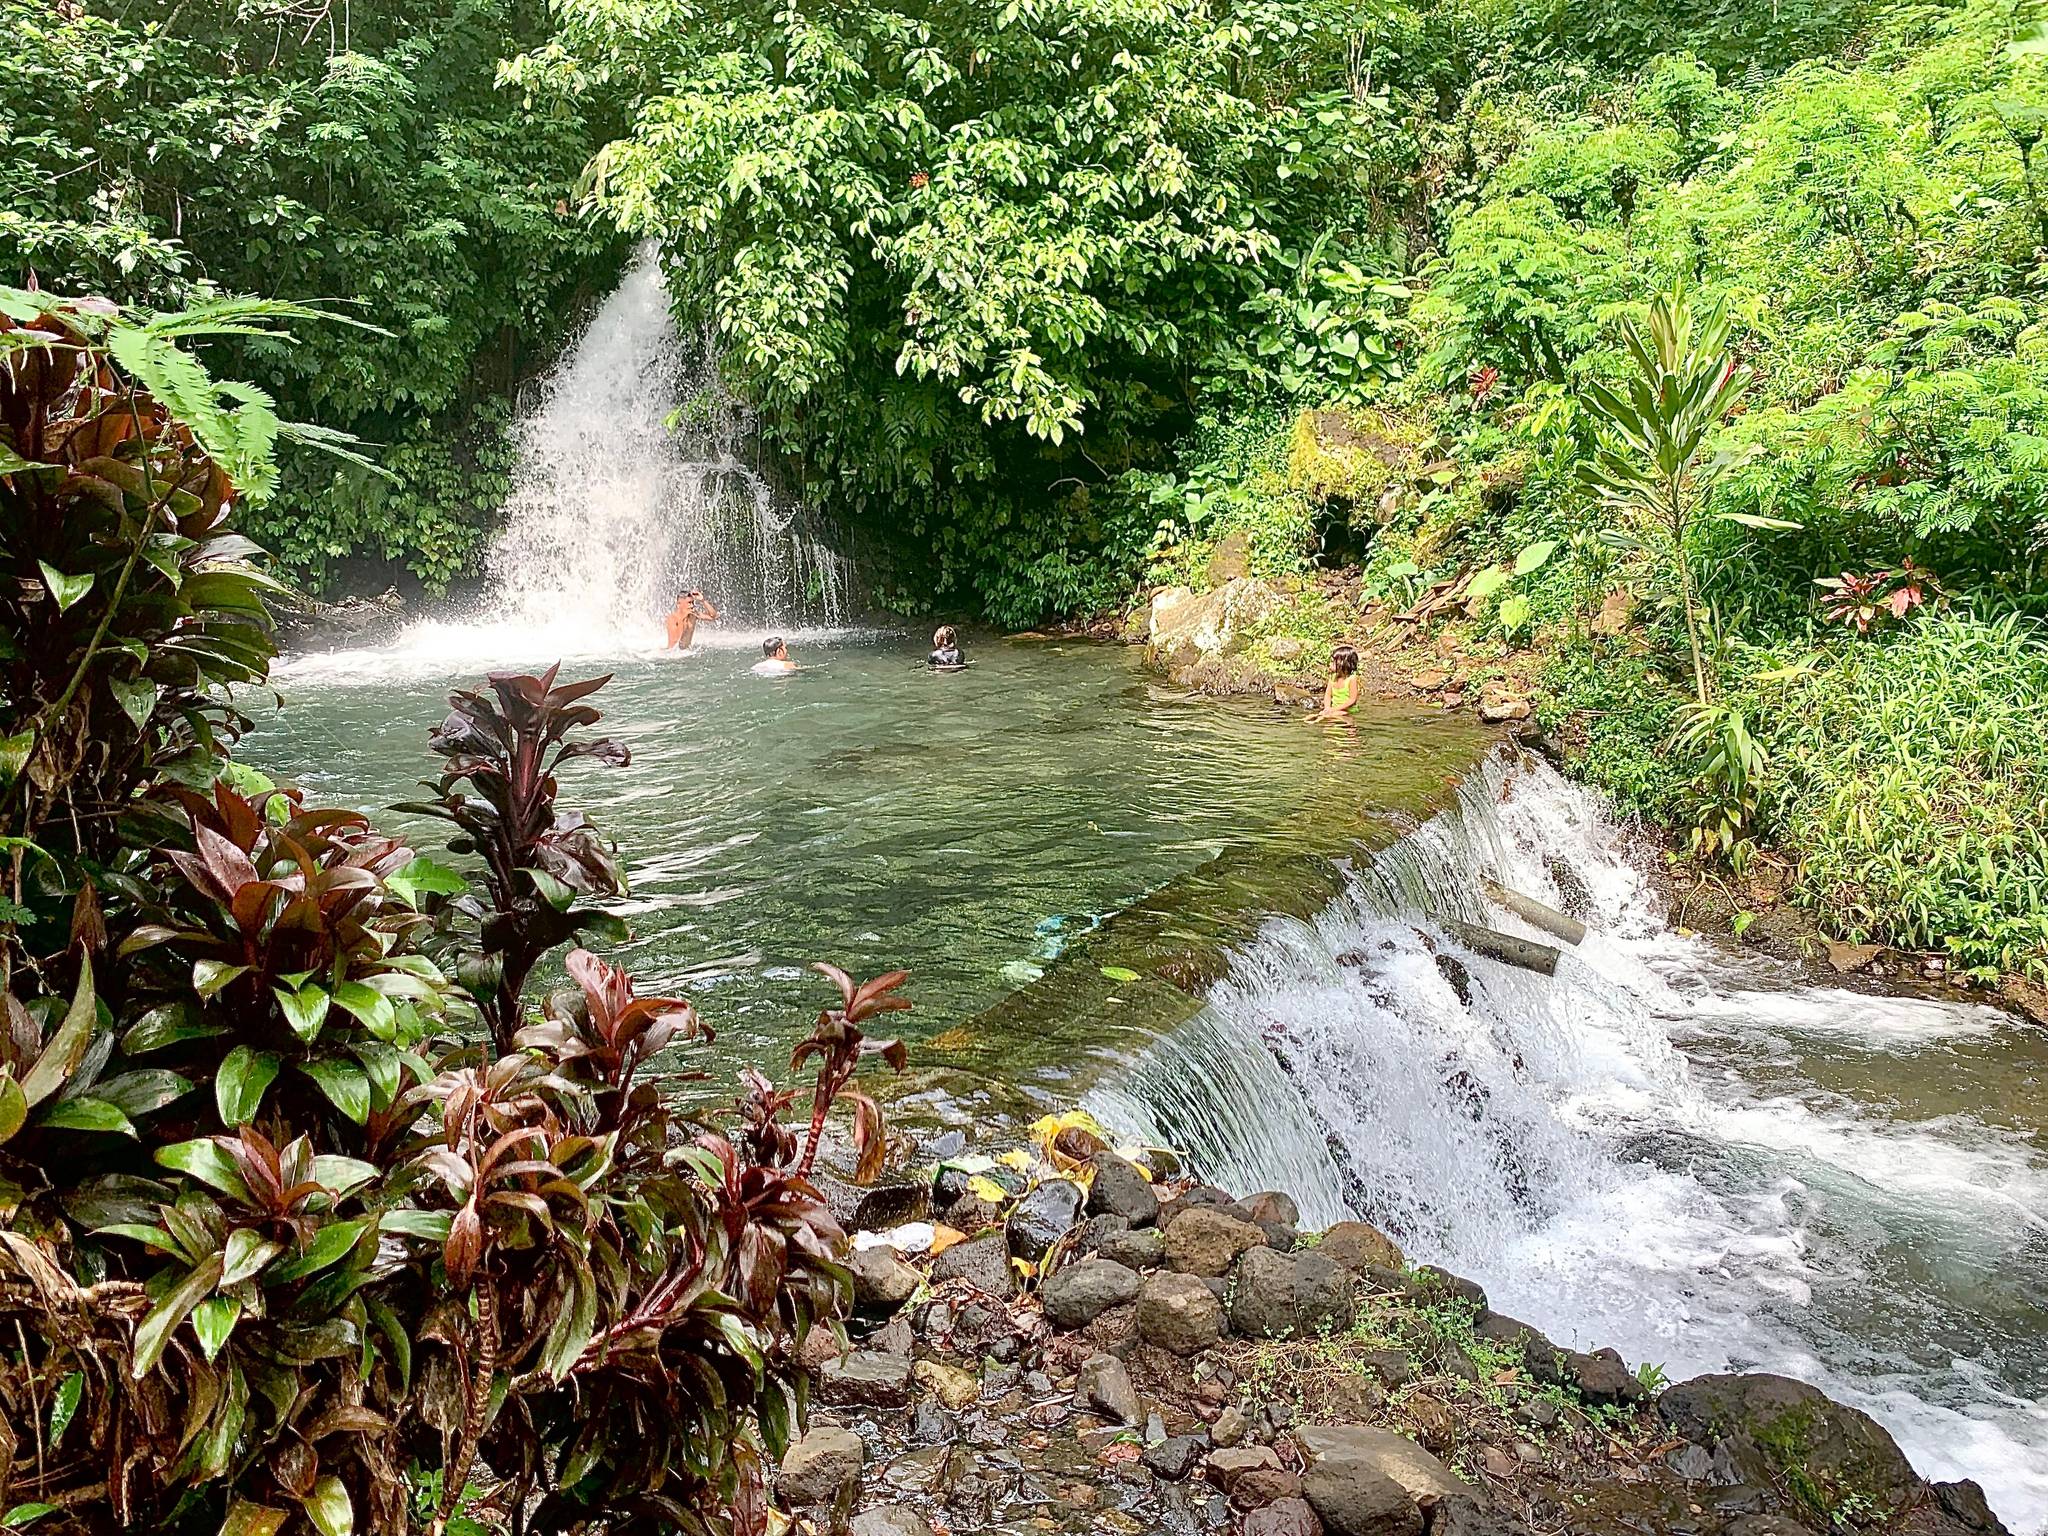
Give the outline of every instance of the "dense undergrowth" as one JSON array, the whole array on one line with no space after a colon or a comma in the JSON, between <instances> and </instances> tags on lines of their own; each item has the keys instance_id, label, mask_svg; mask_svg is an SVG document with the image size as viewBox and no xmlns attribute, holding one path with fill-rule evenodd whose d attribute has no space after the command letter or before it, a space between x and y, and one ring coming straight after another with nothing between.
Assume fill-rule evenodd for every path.
<instances>
[{"instance_id":1,"label":"dense undergrowth","mask_svg":"<svg viewBox=\"0 0 2048 1536\"><path fill-rule=\"evenodd\" d=\"M564 764L622 764L624 747L589 735L603 680L493 674L422 741L442 763L426 812L451 822L456 863L482 865L473 883L348 811L278 790L228 756L243 722L230 690L266 679L278 583L235 517L276 492L275 443L296 437L348 454L349 443L282 423L260 391L214 379L188 347L283 335L317 313L242 301L153 315L0 287L0 880L0 1526L46 1532L268 1533L665 1531L752 1536L769 1528L767 1471L801 1425L810 1378L797 1353L812 1328L836 1328L852 1301L844 1237L813 1177L834 1104L851 1108L854 1176L871 1179L883 1151L881 1113L854 1080L868 1055L902 1068L903 1050L862 1027L906 1006L898 971L862 983L821 965L838 994L794 1048L783 1087L750 1068L730 1109L688 1110L645 1077L656 1055L709 1034L687 999L637 995L631 978L579 944L617 939L619 922L594 901L621 888L612 845L559 795ZM534 967L564 949L568 986L534 997Z\"/></svg>"}]
</instances>

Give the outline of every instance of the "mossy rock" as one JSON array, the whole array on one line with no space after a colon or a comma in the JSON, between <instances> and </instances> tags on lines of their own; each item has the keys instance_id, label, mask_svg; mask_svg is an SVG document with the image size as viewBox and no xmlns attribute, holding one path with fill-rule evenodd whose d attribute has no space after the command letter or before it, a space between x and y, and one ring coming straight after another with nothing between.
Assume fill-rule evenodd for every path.
<instances>
[{"instance_id":1,"label":"mossy rock","mask_svg":"<svg viewBox=\"0 0 2048 1536\"><path fill-rule=\"evenodd\" d=\"M1387 521L1378 511L1387 493L1407 488L1423 460L1424 431L1413 423L1385 411L1357 408L1302 411L1291 433L1287 462L1287 481L1291 488L1319 504L1342 503L1373 510L1376 521Z\"/></svg>"},{"instance_id":2,"label":"mossy rock","mask_svg":"<svg viewBox=\"0 0 2048 1536\"><path fill-rule=\"evenodd\" d=\"M1672 1387L1660 1399L1659 1408L1679 1434L1709 1450L1724 1449L1745 1477L1772 1485L1828 1523L1865 1526L1888 1523L1919 1499L1925 1488L1888 1432L1865 1412L1833 1402L1811 1385L1786 1377L1760 1374L1704 1376Z\"/></svg>"}]
</instances>

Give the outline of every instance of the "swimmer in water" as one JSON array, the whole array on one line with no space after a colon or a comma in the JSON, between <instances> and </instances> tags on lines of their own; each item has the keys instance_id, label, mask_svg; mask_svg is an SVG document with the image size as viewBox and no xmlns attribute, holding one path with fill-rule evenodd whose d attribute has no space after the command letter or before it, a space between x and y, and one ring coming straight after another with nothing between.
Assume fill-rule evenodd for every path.
<instances>
[{"instance_id":1,"label":"swimmer in water","mask_svg":"<svg viewBox=\"0 0 2048 1536\"><path fill-rule=\"evenodd\" d=\"M680 595L674 608L666 618L667 650L688 650L692 643L698 622L716 622L719 617L718 611L700 590L692 589Z\"/></svg>"},{"instance_id":2,"label":"swimmer in water","mask_svg":"<svg viewBox=\"0 0 2048 1536\"><path fill-rule=\"evenodd\" d=\"M937 670L962 670L968 665L958 643L957 632L953 626L946 625L938 628L933 635L933 649L928 658L928 666Z\"/></svg>"},{"instance_id":3,"label":"swimmer in water","mask_svg":"<svg viewBox=\"0 0 2048 1536\"><path fill-rule=\"evenodd\" d=\"M789 656L785 642L779 637L769 637L762 642L763 659L750 668L754 674L764 676L780 676L790 674L799 669Z\"/></svg>"},{"instance_id":4,"label":"swimmer in water","mask_svg":"<svg viewBox=\"0 0 2048 1536\"><path fill-rule=\"evenodd\" d=\"M1357 674L1359 656L1355 647L1347 643L1336 645L1332 652L1324 701L1320 710L1311 718L1313 722L1348 722L1351 711L1358 701L1362 687L1362 681Z\"/></svg>"}]
</instances>

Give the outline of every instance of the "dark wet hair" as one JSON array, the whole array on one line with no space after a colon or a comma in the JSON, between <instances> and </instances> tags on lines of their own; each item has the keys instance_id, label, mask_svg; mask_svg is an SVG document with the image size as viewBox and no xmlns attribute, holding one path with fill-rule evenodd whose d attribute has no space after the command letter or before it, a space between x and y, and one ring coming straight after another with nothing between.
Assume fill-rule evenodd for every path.
<instances>
[{"instance_id":1,"label":"dark wet hair","mask_svg":"<svg viewBox=\"0 0 2048 1536\"><path fill-rule=\"evenodd\" d=\"M957 633L954 627L950 625L942 625L935 632L933 636L933 645L935 649L943 649L952 647L957 644Z\"/></svg>"},{"instance_id":2,"label":"dark wet hair","mask_svg":"<svg viewBox=\"0 0 2048 1536\"><path fill-rule=\"evenodd\" d=\"M781 636L772 636L763 640L762 647L764 658L772 659L785 643Z\"/></svg>"},{"instance_id":3,"label":"dark wet hair","mask_svg":"<svg viewBox=\"0 0 2048 1536\"><path fill-rule=\"evenodd\" d=\"M1333 648L1331 655L1331 666L1338 676L1348 676L1356 673L1359 662L1359 654L1356 648L1348 643L1341 643Z\"/></svg>"}]
</instances>

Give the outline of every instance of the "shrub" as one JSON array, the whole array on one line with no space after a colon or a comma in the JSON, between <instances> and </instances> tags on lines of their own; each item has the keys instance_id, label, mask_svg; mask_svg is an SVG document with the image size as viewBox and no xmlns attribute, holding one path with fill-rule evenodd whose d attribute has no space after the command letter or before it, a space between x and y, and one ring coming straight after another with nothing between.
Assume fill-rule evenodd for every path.
<instances>
[{"instance_id":1,"label":"shrub","mask_svg":"<svg viewBox=\"0 0 2048 1536\"><path fill-rule=\"evenodd\" d=\"M2048 797L2048 750L2039 724L2048 708L2048 657L2035 622L2013 617L1992 624L1961 615L1924 618L1890 644L1859 643L1786 683L1763 720L1778 769L1769 789L1772 816L1802 858L1802 898L1846 938L1946 951L1964 966L1983 970L2048 971L2048 835L2039 810Z\"/></svg>"}]
</instances>

